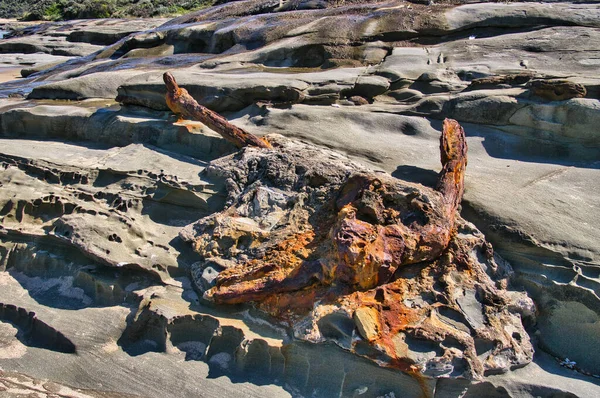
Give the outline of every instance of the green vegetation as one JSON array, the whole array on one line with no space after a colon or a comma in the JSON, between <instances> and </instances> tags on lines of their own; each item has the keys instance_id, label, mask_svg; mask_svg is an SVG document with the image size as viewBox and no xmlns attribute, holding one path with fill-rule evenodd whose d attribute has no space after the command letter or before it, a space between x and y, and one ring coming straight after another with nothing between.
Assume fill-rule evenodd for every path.
<instances>
[{"instance_id":1,"label":"green vegetation","mask_svg":"<svg viewBox=\"0 0 600 398\"><path fill-rule=\"evenodd\" d=\"M0 5L0 18L17 18L27 20L47 20L51 21L75 19L102 18L143 17L169 16L182 14L204 8L222 1L214 0L1 0Z\"/></svg>"}]
</instances>

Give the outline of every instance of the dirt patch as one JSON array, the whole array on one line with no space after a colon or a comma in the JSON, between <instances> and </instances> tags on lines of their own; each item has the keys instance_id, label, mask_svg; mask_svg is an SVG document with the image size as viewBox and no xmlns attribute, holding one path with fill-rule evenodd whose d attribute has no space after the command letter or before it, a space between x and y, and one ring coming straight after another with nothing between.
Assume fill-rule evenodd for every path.
<instances>
[{"instance_id":1,"label":"dirt patch","mask_svg":"<svg viewBox=\"0 0 600 398\"><path fill-rule=\"evenodd\" d=\"M21 78L21 74L20 73L21 67L0 67L0 83L2 83Z\"/></svg>"}]
</instances>

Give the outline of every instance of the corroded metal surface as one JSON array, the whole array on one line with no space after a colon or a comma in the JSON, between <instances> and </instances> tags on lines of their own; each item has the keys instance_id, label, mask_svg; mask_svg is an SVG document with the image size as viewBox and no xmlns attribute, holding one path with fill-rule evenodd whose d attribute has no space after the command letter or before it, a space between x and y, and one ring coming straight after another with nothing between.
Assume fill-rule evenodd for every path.
<instances>
[{"instance_id":1,"label":"corroded metal surface","mask_svg":"<svg viewBox=\"0 0 600 398\"><path fill-rule=\"evenodd\" d=\"M400 266L434 259L439 256L448 244L454 225L456 210L461 200L464 188L464 172L466 164L466 144L463 131L456 121L445 120L441 143L443 169L438 180L438 191L442 194L413 191L409 196L399 195L402 191L394 178L386 181L382 177L368 173L357 173L349 177L341 186L335 201L320 214L323 219L319 229L295 234L281 242L262 259L245 263L221 273L217 279L217 286L207 292L207 296L219 303L233 303L260 299L275 293L298 290L314 284L327 285L340 284L352 290L372 288L387 282Z\"/></svg>"},{"instance_id":2,"label":"corroded metal surface","mask_svg":"<svg viewBox=\"0 0 600 398\"><path fill-rule=\"evenodd\" d=\"M435 189L398 180L386 174L369 171L335 153L275 136L268 137L274 150L246 148L237 154L213 162L207 169L207 175L227 179L230 206L189 226L181 234L205 260L195 266L196 283L206 299L219 304L251 303L292 326L297 337L313 342L330 341L383 365L430 376L445 376L478 378L489 372L500 372L531 362L533 350L521 323L523 303L532 304L523 295L505 292L510 266L494 256L492 248L475 228L460 218L457 210L463 195L467 148L464 132L455 120L445 120L440 143L442 167ZM208 282L205 277L206 268L219 273ZM516 296L521 305L513 305Z\"/></svg>"},{"instance_id":3,"label":"corroded metal surface","mask_svg":"<svg viewBox=\"0 0 600 398\"><path fill-rule=\"evenodd\" d=\"M247 146L254 146L264 148L270 148L270 144L264 140L251 134L232 124L220 115L197 103L189 93L183 88L179 87L173 75L168 72L164 72L163 79L167 88L166 101L169 108L177 115L200 121L216 132L220 134L239 148Z\"/></svg>"}]
</instances>

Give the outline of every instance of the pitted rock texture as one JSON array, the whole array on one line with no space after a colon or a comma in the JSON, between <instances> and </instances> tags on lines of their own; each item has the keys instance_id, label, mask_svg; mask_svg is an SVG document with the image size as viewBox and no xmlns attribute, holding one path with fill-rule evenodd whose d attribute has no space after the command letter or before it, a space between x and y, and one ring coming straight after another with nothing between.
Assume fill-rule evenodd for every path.
<instances>
[{"instance_id":1,"label":"pitted rock texture","mask_svg":"<svg viewBox=\"0 0 600 398\"><path fill-rule=\"evenodd\" d=\"M455 210L461 195L452 190L443 195L426 187L402 182L384 174L373 174L333 153L277 137L270 137L274 150L247 148L241 153L213 162L205 172L227 180L230 206L186 228L181 234L210 263L226 260L229 264L211 281L216 285L206 290L206 284L196 284L207 299L220 303L258 302L258 307L289 323L298 337L314 342L334 341L343 347L387 366L426 375L477 378L525 365L532 360L533 348L522 325L518 301L527 302L526 295L505 292L511 269L502 259L494 258L493 249L473 226L460 219L457 233L454 226ZM451 175L454 189L461 189L464 164L461 172ZM442 156L444 162L456 155L450 152ZM421 347L428 347L427 352L420 356Z\"/></svg>"},{"instance_id":2,"label":"pitted rock texture","mask_svg":"<svg viewBox=\"0 0 600 398\"><path fill-rule=\"evenodd\" d=\"M214 6L170 20L104 20L20 25L27 29L0 41L0 152L6 169L0 170L2 209L8 202L0 241L0 304L23 309L74 344L77 354L58 351L54 340L32 332L26 323L0 322L0 367L5 372L24 372L33 378L104 394L156 396L402 396L600 396L600 348L598 331L600 308L600 205L599 164L600 80L598 76L600 9L597 1L556 2L388 1L293 1L243 0ZM388 173L399 179L435 187L439 170L439 135L444 117L458 120L465 129L470 152L461 215L455 225L466 243L455 250L479 247L479 236L465 220L473 223L513 269L512 285L527 292L535 306L518 293L507 311L520 314L536 353L531 364L497 375L490 364L475 360L466 345L432 336L438 350L411 337L419 327L403 325L393 347L380 339L390 321L383 303L390 297L366 288L355 294L360 308L335 301L313 313L314 297L293 297L304 312L293 318L305 325L294 330L242 304L211 306L192 289L192 283L210 290L221 272L239 266L236 250L247 250L244 233L223 257L202 258L178 237L184 226L223 208L225 179L201 173L214 160L237 150L200 122L178 122L167 110L162 74L169 70L194 99L259 138L274 133L326 148L341 162L344 154L363 167ZM482 302L492 320L507 316L474 289L455 292L434 284L435 297L446 301L426 319L421 311L431 305L413 298L401 304L424 326L438 320L463 334L480 324L477 309ZM419 378L377 365L378 354L388 362L396 347L412 366L429 373L459 374L482 364L485 376L481 382L454 377ZM450 280L443 272L452 270L441 256L436 264L406 266L415 289L431 288L427 274ZM286 208L286 196L260 189L257 200L274 215ZM490 259L474 248L473 270L485 264L491 281L502 281ZM498 360L519 353L488 350L488 343L475 339L475 353ZM114 202L92 196L105 194L135 205L125 210ZM76 238L59 237L62 226L77 232ZM214 330L206 316L214 317L227 331ZM222 225L225 229L252 230L255 225ZM472 314L455 321L452 310ZM138 334L147 320L154 332ZM211 206L209 213L199 207L199 197ZM432 361L455 354L454 363ZM368 343L352 348L353 336ZM152 267L156 260L167 265L166 271ZM486 284L483 274L470 281ZM409 278L398 273L393 283ZM266 228L280 219L266 219ZM89 180L70 179L78 174Z\"/></svg>"},{"instance_id":3,"label":"pitted rock texture","mask_svg":"<svg viewBox=\"0 0 600 398\"><path fill-rule=\"evenodd\" d=\"M0 155L2 193L0 197L0 234L10 239L37 239L52 244L69 246L98 262L110 267L143 269L161 279L170 279L168 269L177 267L176 253L168 242L177 234L177 226L184 226L203 212L212 213L220 204L210 204L216 199L214 192L219 189L193 175L203 169L199 163L186 170L187 178L178 173L178 162L165 155L155 158L155 172L147 169L131 170L120 165L127 157L140 159L155 155L141 145L133 145L116 151L121 154L118 159L104 158L104 151L91 149L87 151L88 157L83 164L79 153L64 145L49 145L66 156L70 153L74 156L69 166L55 164L60 153L50 156L50 161L40 159L32 160L18 156ZM178 175L167 175L156 169L159 164L174 168ZM35 183L27 183L33 176ZM184 209L176 210L182 204Z\"/></svg>"}]
</instances>

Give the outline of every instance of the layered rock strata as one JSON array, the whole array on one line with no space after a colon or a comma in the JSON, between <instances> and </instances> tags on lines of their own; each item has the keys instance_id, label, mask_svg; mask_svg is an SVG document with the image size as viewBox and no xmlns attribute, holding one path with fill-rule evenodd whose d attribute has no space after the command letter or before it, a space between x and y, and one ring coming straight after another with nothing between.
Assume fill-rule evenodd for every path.
<instances>
[{"instance_id":1,"label":"layered rock strata","mask_svg":"<svg viewBox=\"0 0 600 398\"><path fill-rule=\"evenodd\" d=\"M233 395L400 396L533 396L598 396L598 313L600 193L598 189L598 5L594 2L419 4L392 1L371 3L287 2L252 0L224 4L171 20L127 25L130 21L79 21L33 28L1 43L6 51L26 51L18 42L45 53L2 53L3 78L28 77L0 84L0 121L3 206L10 202L3 219L0 303L23 309L23 322L2 321L1 367L13 382L25 368L33 380L49 380L91 393L222 396L225 390ZM308 326L292 331L242 305L210 307L192 288L194 280L200 293L211 288L219 271L231 265L231 258L204 260L177 236L184 226L223 208L226 181L207 177L207 164L236 150L201 122L179 122L167 112L162 74L168 70L196 100L257 137L277 133L344 154L363 167L384 171L402 180L435 186L439 164L439 134L444 117L456 118L465 129L470 153L461 213L456 225L463 243L452 249L465 254L465 270L491 265L471 280L478 285L505 280L477 247L488 246L468 222L473 222L514 270L512 285L526 290L536 303L536 318L528 301L508 309L511 320L519 309L536 353L531 364L496 376L489 362L458 354L463 345L431 336L438 348L416 346L412 328L391 345L380 341L385 324L387 303L414 290L354 293L352 306L345 301L330 303L332 312L313 313L313 307L296 316ZM443 258L423 268L412 265L394 283L410 280L414 289L432 289L444 304L423 322L436 320L466 333L477 329L477 317L458 317L481 304L493 319L502 319L502 312L470 289L463 295L431 283L428 275L454 283L452 267ZM430 373L423 380L375 364L392 347L413 366ZM30 314L76 346L76 354L55 349L57 341L32 332ZM182 327L173 344L169 323L179 315L198 319L199 326ZM480 382L435 375L471 374L481 363L486 374ZM402 304L423 319L419 309L432 307L413 298ZM366 358L353 354L347 330L353 330ZM489 351L475 339L475 353L500 359L507 353ZM192 336L227 335L210 351L208 339L196 342ZM126 209L108 198L95 198L103 193L130 204ZM76 233L72 238L59 235L63 227ZM506 344L524 345L511 335ZM510 269L496 258L497 270ZM455 362L433 362L454 355ZM223 333L206 316L217 318ZM500 289L491 295L513 295ZM93 30L93 37L75 30ZM331 361L345 365L332 370Z\"/></svg>"}]
</instances>

